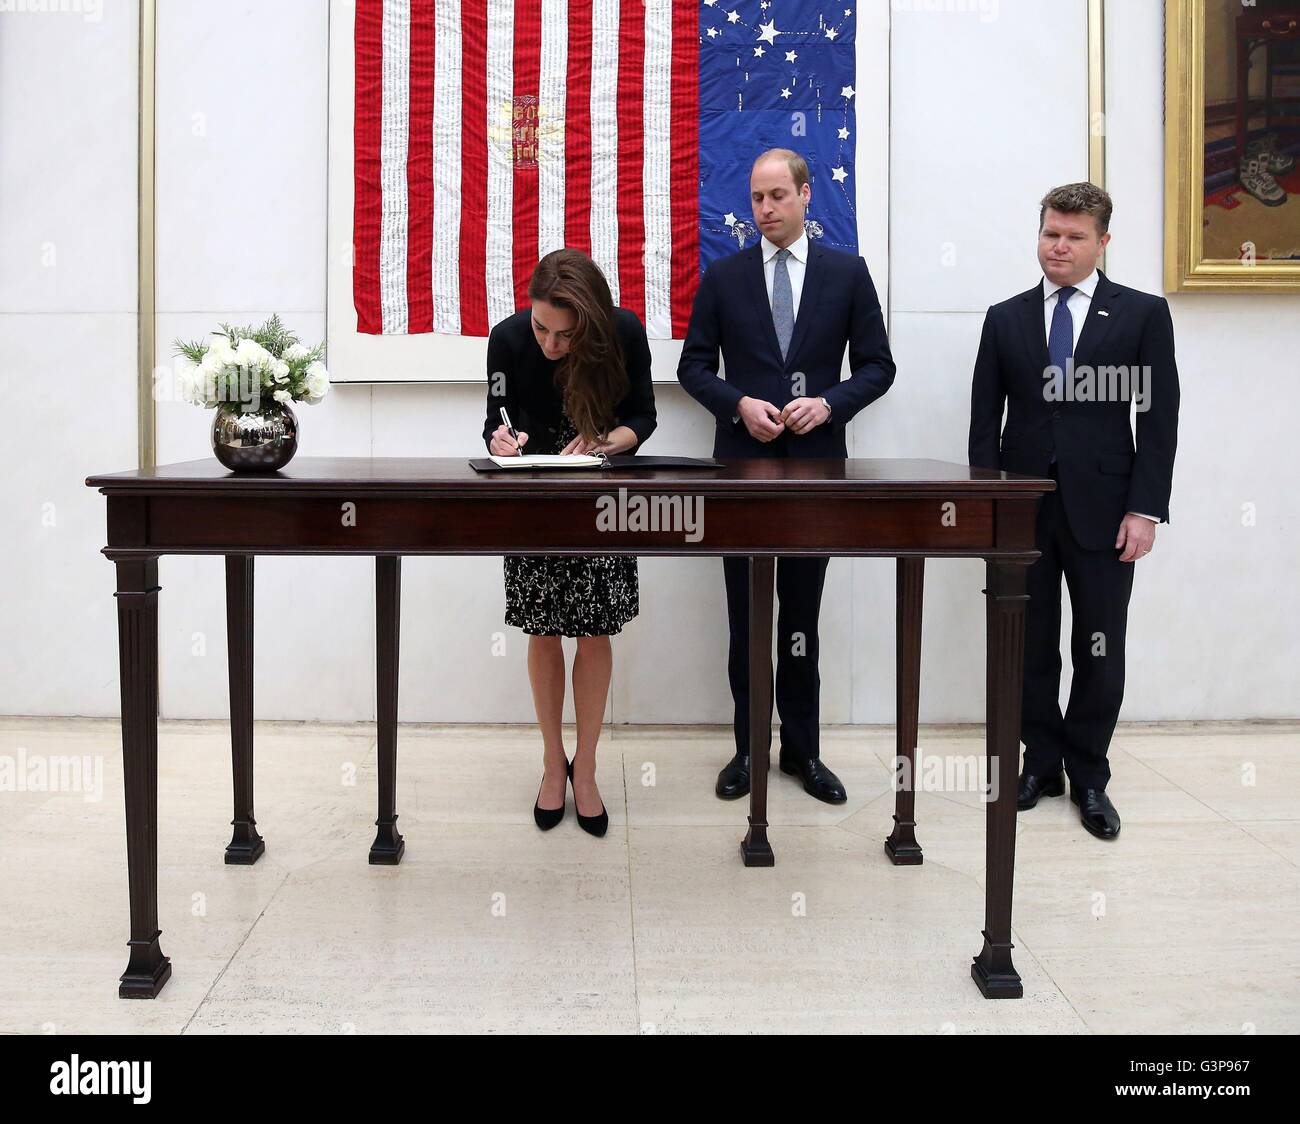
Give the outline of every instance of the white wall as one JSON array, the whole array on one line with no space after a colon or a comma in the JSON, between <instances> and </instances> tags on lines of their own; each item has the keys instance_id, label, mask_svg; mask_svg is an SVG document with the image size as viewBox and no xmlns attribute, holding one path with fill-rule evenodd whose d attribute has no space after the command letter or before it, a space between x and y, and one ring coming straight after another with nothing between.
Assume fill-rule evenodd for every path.
<instances>
[{"instance_id":1,"label":"white wall","mask_svg":"<svg viewBox=\"0 0 1300 1124\"><path fill-rule=\"evenodd\" d=\"M119 710L114 569L98 552L105 542L105 499L83 485L88 472L136 465L136 312L137 6L122 0L101 12L4 12L0 21L0 530L0 712L31 714L116 714Z\"/></svg>"},{"instance_id":2,"label":"white wall","mask_svg":"<svg viewBox=\"0 0 1300 1124\"><path fill-rule=\"evenodd\" d=\"M97 553L104 540L104 499L81 484L87 474L131 467L135 454L135 3L106 0L99 22L73 14L0 14L0 405L5 415L3 514L14 545L1 554L0 713L118 713L113 567ZM964 458L970 367L985 307L1034 283L1037 201L1049 185L1087 176L1085 0L1007 0L934 12L902 0L891 5L888 252L890 331L900 372L894 389L851 427L854 455ZM1295 715L1297 591L1287 580L1299 543L1282 426L1296 417L1295 348L1300 297L1173 297L1183 389L1181 444L1169 525L1138 574L1130 630L1128 719ZM252 323L277 310L311 342L325 333L327 17L325 0L162 0L158 32L158 357L169 357L173 337L201 335L221 319ZM257 561L257 717L356 719L373 718L373 565L365 559L264 558ZM403 569L402 719L410 721L531 721L522 633L505 629L499 560L406 559ZM728 721L721 566L717 560L642 560L641 615L618 642L610 715L619 722ZM1109 186L1117 201L1107 272L1120 282L1159 292L1161 271L1162 18L1159 0L1108 3ZM339 386L321 406L303 412L302 455L460 455L477 451L483 391L465 386ZM823 716L829 722L893 720L893 563L832 561L823 611ZM226 715L222 561L169 556L160 561L162 714L170 718ZM982 563L930 563L928 568L922 719L930 722L983 718ZM654 450L705 452L711 421L674 386L661 386ZM210 415L187 405L158 404L158 462L206 458ZM868 262L882 275L883 231L863 236ZM1241 503L1258 504L1258 525L1241 526ZM506 657L490 654L498 632L506 633Z\"/></svg>"}]
</instances>

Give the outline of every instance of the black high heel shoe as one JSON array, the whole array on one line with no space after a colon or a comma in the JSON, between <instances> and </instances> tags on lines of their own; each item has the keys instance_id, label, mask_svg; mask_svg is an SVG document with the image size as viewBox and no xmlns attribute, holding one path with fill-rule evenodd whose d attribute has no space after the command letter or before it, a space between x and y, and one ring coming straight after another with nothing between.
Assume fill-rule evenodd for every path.
<instances>
[{"instance_id":1,"label":"black high heel shoe","mask_svg":"<svg viewBox=\"0 0 1300 1124\"><path fill-rule=\"evenodd\" d=\"M580 826L583 830L596 837L603 837L606 833L608 826L608 815L602 799L602 810L598 815L589 817L581 814L577 809L576 794L575 789L575 812ZM568 764L568 774L571 783L573 776L572 760Z\"/></svg>"},{"instance_id":2,"label":"black high heel shoe","mask_svg":"<svg viewBox=\"0 0 1300 1124\"><path fill-rule=\"evenodd\" d=\"M534 816L537 826L543 830L549 830L555 827L563 820L565 813L565 806L563 802L559 809L540 809L540 785L539 792L534 808ZM568 767L568 773L571 778L571 763L566 762Z\"/></svg>"}]
</instances>

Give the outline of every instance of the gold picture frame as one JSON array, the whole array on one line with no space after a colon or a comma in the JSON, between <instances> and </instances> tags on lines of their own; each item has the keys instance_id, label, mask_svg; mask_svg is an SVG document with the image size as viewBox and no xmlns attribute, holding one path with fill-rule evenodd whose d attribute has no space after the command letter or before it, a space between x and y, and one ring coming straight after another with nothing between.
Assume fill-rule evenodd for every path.
<instances>
[{"instance_id":1,"label":"gold picture frame","mask_svg":"<svg viewBox=\"0 0 1300 1124\"><path fill-rule=\"evenodd\" d=\"M1274 45L1284 42L1287 59L1300 54L1300 30L1291 21L1300 18L1300 0L1243 5L1240 0L1166 0L1165 13L1165 291L1260 292L1300 292L1300 191L1285 192L1267 171L1292 158L1299 169L1300 159L1282 152L1259 164L1257 153L1279 148L1293 134L1300 135L1300 121L1284 115L1281 142L1271 131L1273 104L1289 100L1273 97ZM1253 97L1251 84L1260 85L1255 62L1265 56L1262 98ZM1254 127L1261 115L1255 104L1264 101L1264 136ZM1233 81L1233 95L1225 101L1225 72ZM1211 86L1207 86L1207 57L1214 61ZM1210 103L1211 127L1207 134L1207 96L1218 98ZM1207 149L1211 150L1211 177L1206 177ZM1235 258L1224 252L1227 245L1239 247ZM1265 245L1250 236L1258 228ZM1234 113L1231 123L1223 116L1228 108ZM1219 229L1206 229L1218 217Z\"/></svg>"}]
</instances>

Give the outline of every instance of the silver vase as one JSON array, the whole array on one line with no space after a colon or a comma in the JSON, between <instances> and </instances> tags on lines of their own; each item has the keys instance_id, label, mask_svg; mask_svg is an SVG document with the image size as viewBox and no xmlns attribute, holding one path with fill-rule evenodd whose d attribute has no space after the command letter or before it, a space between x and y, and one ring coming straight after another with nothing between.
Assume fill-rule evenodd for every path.
<instances>
[{"instance_id":1,"label":"silver vase","mask_svg":"<svg viewBox=\"0 0 1300 1124\"><path fill-rule=\"evenodd\" d=\"M211 434L213 450L220 463L234 472L271 472L283 468L296 453L298 442L298 424L294 414L287 404L277 404L254 411L246 411L237 404L221 404L217 406Z\"/></svg>"}]
</instances>

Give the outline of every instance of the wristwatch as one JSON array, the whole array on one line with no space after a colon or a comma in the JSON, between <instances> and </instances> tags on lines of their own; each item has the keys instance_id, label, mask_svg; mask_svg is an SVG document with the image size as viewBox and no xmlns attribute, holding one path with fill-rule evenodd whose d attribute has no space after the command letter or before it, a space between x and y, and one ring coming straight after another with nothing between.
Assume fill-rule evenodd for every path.
<instances>
[{"instance_id":1,"label":"wristwatch","mask_svg":"<svg viewBox=\"0 0 1300 1124\"><path fill-rule=\"evenodd\" d=\"M824 398L826 397L819 396L819 400L827 410L828 416L827 420L829 421L832 415L832 409L830 403Z\"/></svg>"}]
</instances>

